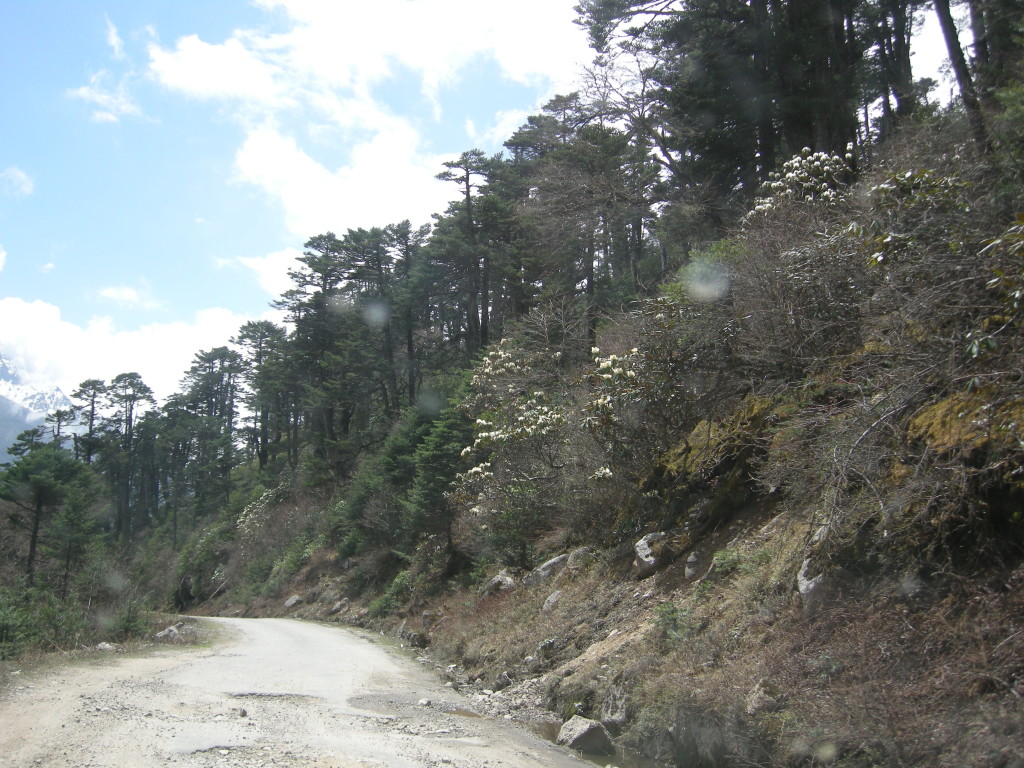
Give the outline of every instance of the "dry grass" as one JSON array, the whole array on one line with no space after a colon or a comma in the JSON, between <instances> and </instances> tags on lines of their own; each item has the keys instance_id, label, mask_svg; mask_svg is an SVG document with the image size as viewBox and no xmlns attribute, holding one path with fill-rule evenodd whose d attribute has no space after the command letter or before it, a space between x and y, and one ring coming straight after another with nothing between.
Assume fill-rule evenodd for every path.
<instances>
[{"instance_id":1,"label":"dry grass","mask_svg":"<svg viewBox=\"0 0 1024 768\"><path fill-rule=\"evenodd\" d=\"M708 597L706 609L692 615L699 629L672 649L657 673L643 687L651 706L665 710L666 691L679 691L678 698L721 713L739 713L768 749L773 765L825 762L853 766L962 766L1007 765L1024 758L1020 681L1024 674L1024 594L1020 591L1021 569L1003 584L954 583L940 578L927 587L896 580L864 585L834 598L823 610L808 616L795 595L767 595L755 601L756 584L770 583L774 563ZM757 686L769 692L771 704L750 707Z\"/></svg>"},{"instance_id":2,"label":"dry grass","mask_svg":"<svg viewBox=\"0 0 1024 768\"><path fill-rule=\"evenodd\" d=\"M682 577L683 561L645 581L607 578L613 564L599 561L590 570L538 587L489 596L460 592L449 595L442 609L444 619L432 630L433 652L464 667L470 678L489 688L547 673L548 706L566 717L577 712L597 718L610 695L628 695L631 723L627 740L655 751L681 710L715 713L718 722L764 747L763 765L912 766L1011 766L1024 759L1020 680L1024 675L1024 567L1004 577L960 579L939 572L926 579L898 574L836 581L837 589L819 611L808 613L792 586L808 540L808 516L779 510L769 521L754 517L717 536L717 559L705 539L701 562L715 567L694 581ZM544 600L557 588L563 596L554 609L542 611ZM671 611L677 622L672 633L665 631ZM755 703L755 689L769 698Z\"/></svg>"},{"instance_id":3,"label":"dry grass","mask_svg":"<svg viewBox=\"0 0 1024 768\"><path fill-rule=\"evenodd\" d=\"M530 588L520 587L508 592L485 596L463 591L447 598L439 609L445 618L434 627L432 647L437 654L463 666L472 677L507 673L514 680L558 669L570 664L580 666L582 653L590 649L605 662L622 645L628 628L630 636L639 629L641 635L651 623L652 601L643 597L647 590L634 583L608 579L609 563L598 561L585 570L575 574L564 572L553 581ZM561 590L561 598L547 611L542 610L545 601L556 590ZM600 651L601 643L607 643L613 630L617 630L617 642L608 643L605 654Z\"/></svg>"}]
</instances>

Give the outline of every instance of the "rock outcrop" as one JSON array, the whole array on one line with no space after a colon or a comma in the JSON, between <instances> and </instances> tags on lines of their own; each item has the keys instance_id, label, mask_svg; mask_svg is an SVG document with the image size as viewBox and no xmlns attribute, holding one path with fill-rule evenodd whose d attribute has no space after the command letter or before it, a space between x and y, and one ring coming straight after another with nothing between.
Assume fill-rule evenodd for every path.
<instances>
[{"instance_id":1,"label":"rock outcrop","mask_svg":"<svg viewBox=\"0 0 1024 768\"><path fill-rule=\"evenodd\" d=\"M597 754L612 755L615 751L610 734L601 723L581 716L575 715L563 725L559 732L557 739L558 744L567 746L572 749L589 754Z\"/></svg>"}]
</instances>

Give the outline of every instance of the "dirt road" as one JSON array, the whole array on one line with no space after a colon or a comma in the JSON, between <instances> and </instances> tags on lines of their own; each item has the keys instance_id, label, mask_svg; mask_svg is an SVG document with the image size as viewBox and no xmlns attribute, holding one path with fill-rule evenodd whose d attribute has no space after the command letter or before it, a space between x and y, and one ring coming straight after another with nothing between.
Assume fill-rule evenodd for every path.
<instances>
[{"instance_id":1,"label":"dirt road","mask_svg":"<svg viewBox=\"0 0 1024 768\"><path fill-rule=\"evenodd\" d=\"M110 655L101 663L72 663L48 672L20 675L0 700L0 768L147 768L151 766L267 768L399 768L431 766L509 768L533 766L580 768L588 764L510 722L472 716L471 705L460 693L442 686L435 674L366 637L337 628L282 619L213 619L220 639L211 646L162 647L142 655Z\"/></svg>"}]
</instances>

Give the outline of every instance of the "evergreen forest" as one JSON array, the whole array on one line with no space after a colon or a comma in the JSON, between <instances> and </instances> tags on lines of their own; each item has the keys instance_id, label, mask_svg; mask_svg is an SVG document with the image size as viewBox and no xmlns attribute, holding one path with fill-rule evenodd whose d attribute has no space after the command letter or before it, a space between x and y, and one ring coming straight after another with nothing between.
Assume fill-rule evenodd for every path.
<instances>
[{"instance_id":1,"label":"evergreen forest","mask_svg":"<svg viewBox=\"0 0 1024 768\"><path fill-rule=\"evenodd\" d=\"M197 351L175 394L159 403L137 372L81 382L73 407L20 436L0 474L0 660L148 635L151 611L290 616L337 620L390 632L457 667L464 683L499 690L545 675L544 707L605 721L622 743L673 765L1022 766L1024 758L1024 212L1024 2L1015 0L774 0L581 0L577 10L596 55L579 91L554 97L515 131L494 156L471 148L437 168L452 201L429 221L311 234L276 306L282 322L246 322L226 346ZM912 70L911 45L926 13L939 17L957 90L951 102ZM563 553L572 556L554 585L522 578ZM953 18L965 9L973 43L962 47Z\"/></svg>"}]
</instances>

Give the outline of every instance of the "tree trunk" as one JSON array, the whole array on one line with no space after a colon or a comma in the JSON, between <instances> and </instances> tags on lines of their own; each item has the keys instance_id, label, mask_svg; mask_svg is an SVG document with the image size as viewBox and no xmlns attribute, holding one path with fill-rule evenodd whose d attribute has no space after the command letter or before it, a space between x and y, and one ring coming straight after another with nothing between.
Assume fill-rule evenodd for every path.
<instances>
[{"instance_id":1,"label":"tree trunk","mask_svg":"<svg viewBox=\"0 0 1024 768\"><path fill-rule=\"evenodd\" d=\"M975 143L982 153L989 153L991 147L977 91L971 76L964 53L959 41L958 33L950 8L950 0L934 0L934 6L940 25L953 71L957 81L966 114Z\"/></svg>"},{"instance_id":2,"label":"tree trunk","mask_svg":"<svg viewBox=\"0 0 1024 768\"><path fill-rule=\"evenodd\" d=\"M481 259L481 273L480 277L481 281L480 319L480 344L481 348L485 348L489 343L490 329L490 258L485 252Z\"/></svg>"},{"instance_id":3,"label":"tree trunk","mask_svg":"<svg viewBox=\"0 0 1024 768\"><path fill-rule=\"evenodd\" d=\"M37 502L33 510L32 527L26 566L27 583L30 588L34 585L35 563L37 555L38 543L44 509L42 502Z\"/></svg>"},{"instance_id":4,"label":"tree trunk","mask_svg":"<svg viewBox=\"0 0 1024 768\"><path fill-rule=\"evenodd\" d=\"M413 407L416 403L417 385L416 373L416 362L414 338L413 319L411 307L407 307L405 313L406 369L408 397L408 404Z\"/></svg>"},{"instance_id":5,"label":"tree trunk","mask_svg":"<svg viewBox=\"0 0 1024 768\"><path fill-rule=\"evenodd\" d=\"M594 263L596 255L596 246L593 234L593 229L591 229L588 240L584 257L585 303L585 311L588 341L592 346L596 341L596 333L597 321L595 303L595 274Z\"/></svg>"}]
</instances>

